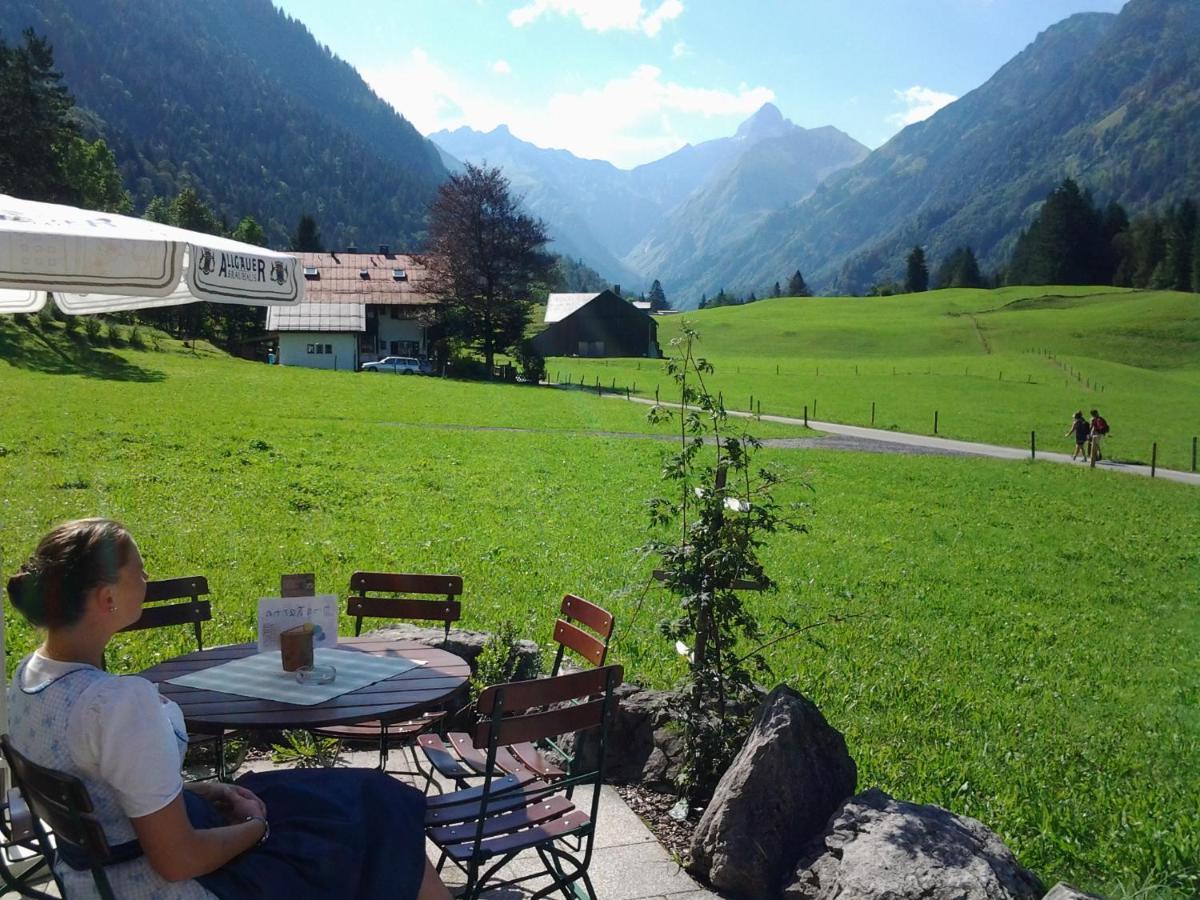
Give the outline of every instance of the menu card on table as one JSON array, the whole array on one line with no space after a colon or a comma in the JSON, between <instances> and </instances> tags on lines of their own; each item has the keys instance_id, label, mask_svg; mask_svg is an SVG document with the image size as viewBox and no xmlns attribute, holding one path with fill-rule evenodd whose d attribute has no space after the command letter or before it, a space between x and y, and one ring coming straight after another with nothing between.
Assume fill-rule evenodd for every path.
<instances>
[{"instance_id":1,"label":"menu card on table","mask_svg":"<svg viewBox=\"0 0 1200 900\"><path fill-rule=\"evenodd\" d=\"M313 646L317 648L336 646L338 633L338 598L334 595L317 595L309 597L261 598L258 602L258 619L257 648L259 652L280 650L279 635L281 631L308 623L314 624Z\"/></svg>"}]
</instances>

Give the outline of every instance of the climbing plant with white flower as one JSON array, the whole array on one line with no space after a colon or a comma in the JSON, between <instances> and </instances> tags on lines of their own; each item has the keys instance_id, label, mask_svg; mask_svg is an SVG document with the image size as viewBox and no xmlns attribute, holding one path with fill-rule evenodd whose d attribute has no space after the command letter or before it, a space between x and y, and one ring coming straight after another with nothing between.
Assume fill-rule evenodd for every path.
<instances>
[{"instance_id":1,"label":"climbing plant with white flower","mask_svg":"<svg viewBox=\"0 0 1200 900\"><path fill-rule=\"evenodd\" d=\"M700 335L685 321L680 336L670 343L675 352L667 361L667 371L679 388L679 404L653 406L648 416L652 422L679 425L679 448L664 459L662 483L675 489L649 501L651 523L656 535L643 549L659 561L658 577L678 601L678 615L659 624L663 634L687 662L688 671L681 687L684 701L678 711L683 729L685 760L679 788L693 801L706 800L744 739L757 699L754 677L769 674L762 650L764 635L757 619L743 602L740 591L774 589L758 555L769 535L779 530L804 531L797 507L782 508L772 495L780 480L774 469L754 462L762 444L744 429L749 420L730 418L720 395L709 390L704 379L714 371L711 363L696 354Z\"/></svg>"}]
</instances>

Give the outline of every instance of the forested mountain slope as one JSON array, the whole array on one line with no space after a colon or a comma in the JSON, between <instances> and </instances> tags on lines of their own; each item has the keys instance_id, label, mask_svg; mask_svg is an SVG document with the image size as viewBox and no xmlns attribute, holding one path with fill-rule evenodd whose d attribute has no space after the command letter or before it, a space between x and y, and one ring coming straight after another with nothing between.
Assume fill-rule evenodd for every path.
<instances>
[{"instance_id":1,"label":"forested mountain slope","mask_svg":"<svg viewBox=\"0 0 1200 900\"><path fill-rule=\"evenodd\" d=\"M93 119L90 126L110 143L139 210L154 195L172 196L189 183L229 222L251 214L265 227L272 244L283 244L304 212L315 214L326 241L333 246L384 243L414 249L422 235L427 202L446 173L435 148L365 84L354 68L317 43L304 25L276 10L269 0L207 0L202 5L178 0L6 0L0 7L0 33L10 44L30 25L53 44L56 60L76 101Z\"/></svg>"}]
</instances>

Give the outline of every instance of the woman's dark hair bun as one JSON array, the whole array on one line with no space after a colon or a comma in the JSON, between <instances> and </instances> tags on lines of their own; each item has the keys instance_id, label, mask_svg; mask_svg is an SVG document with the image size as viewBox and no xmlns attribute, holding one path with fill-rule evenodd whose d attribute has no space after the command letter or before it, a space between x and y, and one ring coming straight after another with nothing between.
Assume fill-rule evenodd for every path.
<instances>
[{"instance_id":1,"label":"woman's dark hair bun","mask_svg":"<svg viewBox=\"0 0 1200 900\"><path fill-rule=\"evenodd\" d=\"M83 616L87 595L99 585L116 583L120 569L129 559L133 540L124 526L110 519L91 518L64 523L43 537L33 555L7 583L7 592L13 606L33 625L39 627L59 627L74 624Z\"/></svg>"}]
</instances>

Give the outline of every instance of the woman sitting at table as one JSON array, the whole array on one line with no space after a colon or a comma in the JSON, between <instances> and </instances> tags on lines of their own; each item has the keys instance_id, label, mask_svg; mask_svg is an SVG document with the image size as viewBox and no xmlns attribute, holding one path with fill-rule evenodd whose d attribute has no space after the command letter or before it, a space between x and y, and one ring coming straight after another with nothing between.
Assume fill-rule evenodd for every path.
<instances>
[{"instance_id":1,"label":"woman sitting at table","mask_svg":"<svg viewBox=\"0 0 1200 900\"><path fill-rule=\"evenodd\" d=\"M181 711L144 678L109 674L102 669L104 649L115 632L140 618L147 581L137 544L121 525L105 519L86 519L63 524L43 538L33 556L8 583L9 599L31 624L47 628L44 644L18 664L8 694L10 738L15 749L36 763L80 777L87 788L114 854L106 875L121 900L216 897L357 898L450 898L424 854L424 795L376 770L297 770L249 774L233 785L212 782L183 785L180 770L187 741ZM62 850L55 864L70 898L97 895L87 863Z\"/></svg>"}]
</instances>

